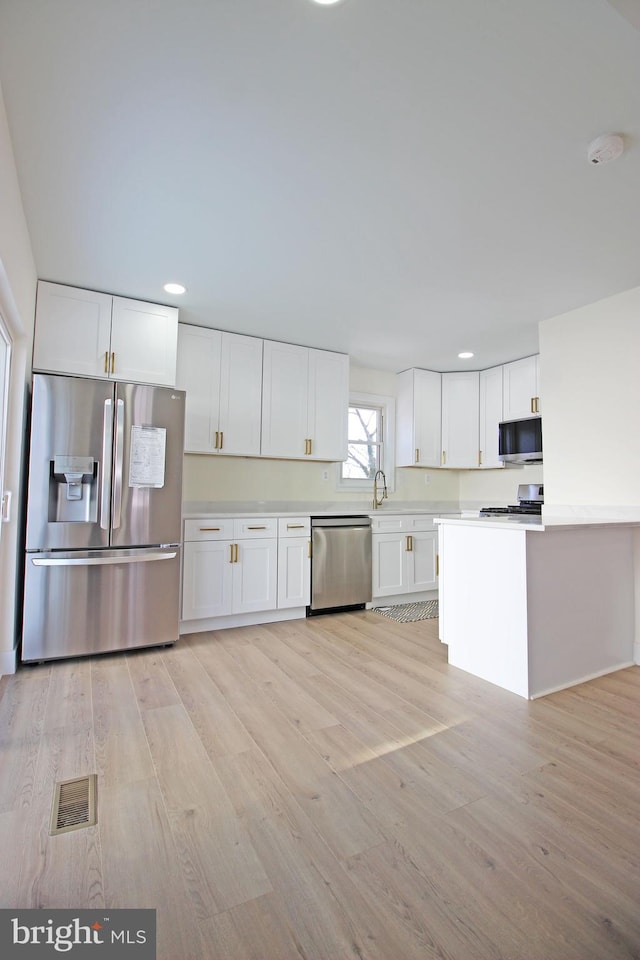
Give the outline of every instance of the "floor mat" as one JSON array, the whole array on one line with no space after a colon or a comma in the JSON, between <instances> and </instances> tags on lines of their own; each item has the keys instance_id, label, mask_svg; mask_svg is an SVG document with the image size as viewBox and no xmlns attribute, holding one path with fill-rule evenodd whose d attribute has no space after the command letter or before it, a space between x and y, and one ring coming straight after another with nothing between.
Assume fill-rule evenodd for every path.
<instances>
[{"instance_id":1,"label":"floor mat","mask_svg":"<svg viewBox=\"0 0 640 960\"><path fill-rule=\"evenodd\" d=\"M372 608L373 611L399 622L411 622L434 618L438 618L438 600L433 600Z\"/></svg>"}]
</instances>

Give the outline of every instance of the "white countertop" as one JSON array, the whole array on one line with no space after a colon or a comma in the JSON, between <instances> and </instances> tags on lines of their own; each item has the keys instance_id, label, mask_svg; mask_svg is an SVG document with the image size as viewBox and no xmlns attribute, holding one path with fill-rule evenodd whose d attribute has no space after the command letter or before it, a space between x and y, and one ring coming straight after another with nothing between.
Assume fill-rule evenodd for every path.
<instances>
[{"instance_id":1,"label":"white countertop","mask_svg":"<svg viewBox=\"0 0 640 960\"><path fill-rule=\"evenodd\" d=\"M450 502L427 502L385 501L382 506L374 510L370 500L350 502L264 501L186 501L183 505L183 519L208 518L230 516L239 517L289 517L312 516L369 516L409 514L436 516L459 516L458 505Z\"/></svg>"},{"instance_id":2,"label":"white countertop","mask_svg":"<svg viewBox=\"0 0 640 960\"><path fill-rule=\"evenodd\" d=\"M592 516L540 517L521 515L502 515L500 516L475 517L463 516L453 517L439 516L434 519L435 524L454 524L526 531L542 532L610 526L616 527L623 526L640 526L640 519L597 518Z\"/></svg>"}]
</instances>

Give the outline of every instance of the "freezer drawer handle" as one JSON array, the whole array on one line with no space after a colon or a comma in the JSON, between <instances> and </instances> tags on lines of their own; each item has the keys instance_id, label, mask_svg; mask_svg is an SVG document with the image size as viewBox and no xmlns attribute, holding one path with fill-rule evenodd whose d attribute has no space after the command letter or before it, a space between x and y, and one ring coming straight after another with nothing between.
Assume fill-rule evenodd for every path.
<instances>
[{"instance_id":1,"label":"freezer drawer handle","mask_svg":"<svg viewBox=\"0 0 640 960\"><path fill-rule=\"evenodd\" d=\"M178 554L175 552L156 552L134 556L120 557L56 558L44 558L40 559L34 558L32 562L34 566L80 566L116 564L128 564L161 560L167 560L175 558Z\"/></svg>"}]
</instances>

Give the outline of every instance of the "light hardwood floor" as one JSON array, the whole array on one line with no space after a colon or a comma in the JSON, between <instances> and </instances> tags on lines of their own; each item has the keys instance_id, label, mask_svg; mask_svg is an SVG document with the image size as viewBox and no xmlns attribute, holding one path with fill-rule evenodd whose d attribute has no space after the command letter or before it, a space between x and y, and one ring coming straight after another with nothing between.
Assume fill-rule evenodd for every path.
<instances>
[{"instance_id":1,"label":"light hardwood floor","mask_svg":"<svg viewBox=\"0 0 640 960\"><path fill-rule=\"evenodd\" d=\"M640 956L640 666L530 703L448 666L435 621L400 625L369 611L194 635L169 648L23 668L0 682L0 850L0 905L4 907L156 907L159 960L494 960L615 960ZM98 772L98 825L58 837L47 835L54 782Z\"/></svg>"}]
</instances>

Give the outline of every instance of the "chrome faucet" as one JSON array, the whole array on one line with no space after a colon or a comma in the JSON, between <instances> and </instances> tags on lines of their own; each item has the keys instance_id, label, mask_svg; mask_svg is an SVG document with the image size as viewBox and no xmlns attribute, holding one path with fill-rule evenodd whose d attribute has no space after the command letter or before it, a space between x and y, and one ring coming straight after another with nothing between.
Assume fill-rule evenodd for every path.
<instances>
[{"instance_id":1,"label":"chrome faucet","mask_svg":"<svg viewBox=\"0 0 640 960\"><path fill-rule=\"evenodd\" d=\"M378 470L375 474L373 484L373 510L381 506L384 499L388 498L386 479L385 473L381 470ZM382 480L382 493L379 497L378 490L378 481Z\"/></svg>"}]
</instances>

